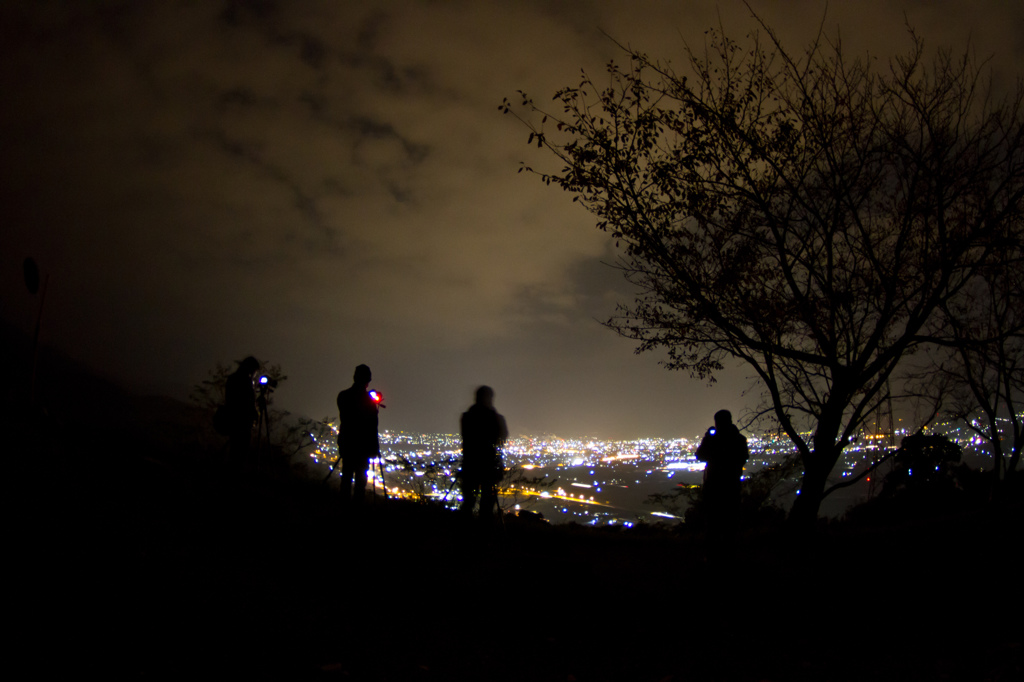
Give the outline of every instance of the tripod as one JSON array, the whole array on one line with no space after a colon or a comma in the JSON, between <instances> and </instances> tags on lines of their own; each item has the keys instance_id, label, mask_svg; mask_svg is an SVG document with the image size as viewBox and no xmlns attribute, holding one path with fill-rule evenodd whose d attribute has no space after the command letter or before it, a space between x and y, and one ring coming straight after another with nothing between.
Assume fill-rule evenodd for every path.
<instances>
[{"instance_id":1,"label":"tripod","mask_svg":"<svg viewBox=\"0 0 1024 682\"><path fill-rule=\"evenodd\" d=\"M463 498L462 504L459 509L471 516L473 508L479 500L479 515L481 519L489 517L496 511L498 520L504 528L504 510L501 504L501 483L505 474L501 453L496 451L493 462L493 471L489 474L480 471L478 467L473 469L475 475L466 475L465 457L463 461L463 468L454 476L450 485L442 500L444 504L457 483L461 483Z\"/></svg>"},{"instance_id":2,"label":"tripod","mask_svg":"<svg viewBox=\"0 0 1024 682\"><path fill-rule=\"evenodd\" d=\"M384 471L383 459L378 451L376 459L378 465L379 473L382 485L382 493L385 500L389 500L386 488L386 483L384 475ZM376 485L374 479L373 490L374 498L376 498Z\"/></svg>"},{"instance_id":3,"label":"tripod","mask_svg":"<svg viewBox=\"0 0 1024 682\"><path fill-rule=\"evenodd\" d=\"M322 482L325 485L331 477L337 470L338 464L342 461L343 455L341 444L339 442L339 454L330 467L328 472ZM376 458L379 469L379 473L382 484L382 489L385 501L388 498L384 473L383 459L378 451ZM373 491L374 499L376 496L376 481L374 477L373 482ZM368 459L368 465L372 470L372 459ZM351 485L351 480L347 480L347 484ZM346 485L344 479L342 485Z\"/></svg>"}]
</instances>

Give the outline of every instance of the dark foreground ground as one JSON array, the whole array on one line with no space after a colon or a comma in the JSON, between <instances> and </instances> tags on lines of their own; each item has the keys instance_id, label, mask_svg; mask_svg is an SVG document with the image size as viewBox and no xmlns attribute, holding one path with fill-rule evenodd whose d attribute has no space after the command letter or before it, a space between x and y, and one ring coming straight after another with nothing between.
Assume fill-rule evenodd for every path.
<instances>
[{"instance_id":1,"label":"dark foreground ground","mask_svg":"<svg viewBox=\"0 0 1024 682\"><path fill-rule=\"evenodd\" d=\"M448 512L427 507L377 503L358 520L339 517L335 490L301 481L227 477L214 466L178 465L123 446L118 454L96 450L25 464L7 483L13 508L10 520L6 611L16 633L7 642L34 678L99 672L106 677L197 677L392 680L1013 680L1021 678L1020 506L999 518L979 512L884 528L828 527L803 549L777 530L745 534L732 565L714 566L703 561L700 539L678 531L651 529L617 533L566 527L508 526L488 532L462 524Z\"/></svg>"},{"instance_id":2,"label":"dark foreground ground","mask_svg":"<svg viewBox=\"0 0 1024 682\"><path fill-rule=\"evenodd\" d=\"M340 517L336 490L293 476L239 476L221 469L209 443L196 438L194 424L209 422L165 401L136 403L88 376L51 387L46 414L25 411L10 399L3 414L5 467L4 599L6 667L26 679L127 678L224 679L661 681L706 680L1018 680L1024 678L1021 621L1021 505L934 515L923 520L824 527L809 541L794 542L782 529L747 530L740 539L734 562L706 563L700 537L681 529L640 528L626 531L514 525L483 531L438 508L377 501L358 519Z\"/></svg>"}]
</instances>

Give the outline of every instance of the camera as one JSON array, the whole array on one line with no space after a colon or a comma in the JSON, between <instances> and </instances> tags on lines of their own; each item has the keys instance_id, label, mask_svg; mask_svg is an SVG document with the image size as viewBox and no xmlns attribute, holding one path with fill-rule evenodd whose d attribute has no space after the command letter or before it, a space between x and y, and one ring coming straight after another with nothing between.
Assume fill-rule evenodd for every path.
<instances>
[{"instance_id":1,"label":"camera","mask_svg":"<svg viewBox=\"0 0 1024 682\"><path fill-rule=\"evenodd\" d=\"M382 403L383 397L381 393L375 390L369 390L368 394L371 400L375 403Z\"/></svg>"},{"instance_id":2,"label":"camera","mask_svg":"<svg viewBox=\"0 0 1024 682\"><path fill-rule=\"evenodd\" d=\"M279 381L266 375L261 375L258 380L261 390L273 389L277 387Z\"/></svg>"}]
</instances>

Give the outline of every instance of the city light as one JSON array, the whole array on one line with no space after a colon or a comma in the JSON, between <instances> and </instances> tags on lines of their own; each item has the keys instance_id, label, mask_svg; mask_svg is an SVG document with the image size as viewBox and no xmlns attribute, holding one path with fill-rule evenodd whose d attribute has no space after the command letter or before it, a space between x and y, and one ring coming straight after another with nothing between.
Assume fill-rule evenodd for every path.
<instances>
[{"instance_id":1,"label":"city light","mask_svg":"<svg viewBox=\"0 0 1024 682\"><path fill-rule=\"evenodd\" d=\"M625 441L609 441L592 438L568 438L546 435L512 437L502 450L505 476L498 489L503 508L536 510L555 521L624 526L638 522L677 521L702 483L705 463L697 461L694 454L701 437L668 439L647 438ZM454 509L462 500L457 478L461 463L461 442L459 434L383 431L379 433L381 456L368 471L368 481L395 497L436 500ZM874 429L852 440L829 478L834 483L856 477L868 496L869 486L878 476L864 473L889 454L910 433L901 429L885 435ZM744 468L743 481L757 475L757 471L792 458L796 452L790 439L779 434L749 434L750 459ZM928 432L943 434L967 450L979 437L962 424L934 425ZM332 438L320 438L309 455L315 462L331 464L338 458L337 445ZM791 499L798 495L803 472L796 468L776 488ZM648 498L678 494L676 508L667 507ZM336 424L329 425L336 434Z\"/></svg>"}]
</instances>

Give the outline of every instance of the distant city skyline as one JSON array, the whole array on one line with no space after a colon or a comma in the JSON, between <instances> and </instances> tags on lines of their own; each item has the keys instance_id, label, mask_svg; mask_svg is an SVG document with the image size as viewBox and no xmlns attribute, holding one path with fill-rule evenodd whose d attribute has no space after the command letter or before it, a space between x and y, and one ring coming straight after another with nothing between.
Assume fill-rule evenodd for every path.
<instances>
[{"instance_id":1,"label":"distant city skyline","mask_svg":"<svg viewBox=\"0 0 1024 682\"><path fill-rule=\"evenodd\" d=\"M504 481L511 494L503 496L504 509L542 510L546 518L555 523L572 522L590 525L627 525L631 523L681 520L686 504L674 513L650 501L650 495L670 493L677 485L699 485L702 481L704 464L693 457L703 433L694 437L633 439L620 441L581 437L561 437L553 434L513 435L504 451L506 468L521 467L525 476L532 478L543 476L552 484L545 486ZM391 493L409 496L424 495L456 506L460 490L453 480L461 462L460 437L455 433L419 433L385 430L381 432L381 454L387 466L386 483ZM833 484L860 473L883 455L890 446L886 434L869 434L850 446L830 479ZM747 434L752 454L745 470L748 476L767 464L776 463L793 452L786 439L769 439L763 434ZM947 435L965 449L965 460L971 467L991 468L991 460L975 449L983 444L961 425L942 422L933 431ZM827 498L822 512L836 517L881 489L869 487L870 479L866 479ZM323 448L309 454L316 463L328 464L338 455L332 439ZM795 476L776 491L783 506L792 500L798 480ZM892 445L898 446L907 432L899 431ZM379 471L374 467L373 483L380 487ZM407 468L398 464L404 459Z\"/></svg>"}]
</instances>

